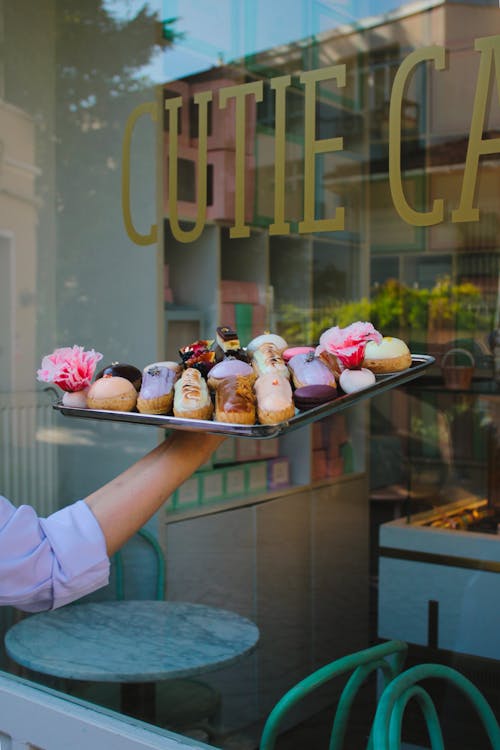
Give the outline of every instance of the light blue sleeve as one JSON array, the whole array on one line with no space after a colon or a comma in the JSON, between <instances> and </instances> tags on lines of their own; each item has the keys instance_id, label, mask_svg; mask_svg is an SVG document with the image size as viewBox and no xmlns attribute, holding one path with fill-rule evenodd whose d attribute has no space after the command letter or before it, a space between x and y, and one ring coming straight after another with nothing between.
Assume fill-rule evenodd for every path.
<instances>
[{"instance_id":1,"label":"light blue sleeve","mask_svg":"<svg viewBox=\"0 0 500 750\"><path fill-rule=\"evenodd\" d=\"M44 519L38 517L32 507L24 505L16 508L5 498L0 495L0 605L11 605L25 611L34 612L60 607L107 584L109 579L109 562L103 533L90 508L81 500L60 510Z\"/></svg>"}]
</instances>

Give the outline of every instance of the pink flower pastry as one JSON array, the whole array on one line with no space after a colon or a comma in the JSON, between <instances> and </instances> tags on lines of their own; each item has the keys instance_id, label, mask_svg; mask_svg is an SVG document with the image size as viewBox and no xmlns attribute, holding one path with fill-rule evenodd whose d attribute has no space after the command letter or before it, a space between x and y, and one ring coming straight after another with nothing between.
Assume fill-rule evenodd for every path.
<instances>
[{"instance_id":1,"label":"pink flower pastry","mask_svg":"<svg viewBox=\"0 0 500 750\"><path fill-rule=\"evenodd\" d=\"M56 348L53 353L43 357L41 367L37 372L37 379L42 382L53 383L67 393L79 393L86 390L89 386L93 377L97 363L102 359L102 354L93 350L86 351L80 346Z\"/></svg>"},{"instance_id":2,"label":"pink flower pastry","mask_svg":"<svg viewBox=\"0 0 500 750\"><path fill-rule=\"evenodd\" d=\"M382 342L382 335L368 322L355 322L345 328L341 328L337 326L331 328L327 330L320 336L319 343L316 349L316 355L319 356L324 352L335 355L345 369L355 369L361 367L364 357L365 347L368 341L374 341L378 343Z\"/></svg>"}]
</instances>

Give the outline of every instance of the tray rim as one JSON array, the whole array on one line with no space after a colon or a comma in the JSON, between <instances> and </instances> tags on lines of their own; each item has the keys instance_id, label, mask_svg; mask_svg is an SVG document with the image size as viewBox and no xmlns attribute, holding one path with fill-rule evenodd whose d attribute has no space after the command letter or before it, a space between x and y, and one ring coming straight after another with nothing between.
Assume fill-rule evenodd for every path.
<instances>
[{"instance_id":1,"label":"tray rim","mask_svg":"<svg viewBox=\"0 0 500 750\"><path fill-rule=\"evenodd\" d=\"M137 412L125 412L63 406L61 399L53 403L53 408L65 416L106 421L131 423L158 427L164 429L175 429L236 437L242 437L258 439L267 439L286 434L325 417L338 413L372 397L415 379L426 369L435 362L435 356L412 353L412 364L407 370L378 376L374 385L355 393L342 395L333 401L308 410L298 412L291 419L272 425L240 425L213 421L181 418L167 415L150 415Z\"/></svg>"}]
</instances>

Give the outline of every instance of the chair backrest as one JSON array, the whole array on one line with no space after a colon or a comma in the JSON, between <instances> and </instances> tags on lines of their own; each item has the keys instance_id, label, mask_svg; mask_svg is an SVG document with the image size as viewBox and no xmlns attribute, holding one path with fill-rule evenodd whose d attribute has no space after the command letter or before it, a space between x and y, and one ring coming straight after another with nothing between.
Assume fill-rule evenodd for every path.
<instances>
[{"instance_id":1,"label":"chair backrest","mask_svg":"<svg viewBox=\"0 0 500 750\"><path fill-rule=\"evenodd\" d=\"M444 740L439 719L435 705L430 695L419 683L424 680L441 679L451 683L469 699L479 718L491 743L493 750L500 750L500 726L488 702L476 686L466 677L454 669L441 664L421 664L402 672L387 684L380 698L375 715L372 734L375 750L397 750L401 749L401 729L404 712L410 699L416 699L422 712L431 744L431 750L444 750Z\"/></svg>"},{"instance_id":2,"label":"chair backrest","mask_svg":"<svg viewBox=\"0 0 500 750\"><path fill-rule=\"evenodd\" d=\"M165 591L165 560L163 552L160 545L154 535L144 528L137 531L137 536L147 542L150 546L154 554L155 562L155 597L158 601L164 599ZM125 599L125 589L126 567L124 560L124 550L119 550L113 556L112 561L114 566L116 598L119 600Z\"/></svg>"},{"instance_id":3,"label":"chair backrest","mask_svg":"<svg viewBox=\"0 0 500 750\"><path fill-rule=\"evenodd\" d=\"M340 750L343 744L351 709L359 689L372 673L380 671L384 685L388 684L401 672L407 651L407 643L393 640L355 653L341 658L317 670L292 687L277 703L267 718L260 741L260 750L273 750L284 718L294 707L311 693L326 683L342 675L351 673L341 694L333 721L329 746L330 750Z\"/></svg>"}]
</instances>

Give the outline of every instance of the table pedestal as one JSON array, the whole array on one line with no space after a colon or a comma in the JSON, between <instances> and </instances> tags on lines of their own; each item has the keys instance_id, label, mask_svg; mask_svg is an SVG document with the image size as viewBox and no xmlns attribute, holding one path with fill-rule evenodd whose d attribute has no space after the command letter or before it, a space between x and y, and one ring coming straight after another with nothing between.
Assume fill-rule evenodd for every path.
<instances>
[{"instance_id":1,"label":"table pedestal","mask_svg":"<svg viewBox=\"0 0 500 750\"><path fill-rule=\"evenodd\" d=\"M150 723L155 723L156 717L156 686L154 682L145 682L143 683L122 683L120 692L121 694L121 712L128 715Z\"/></svg>"}]
</instances>

